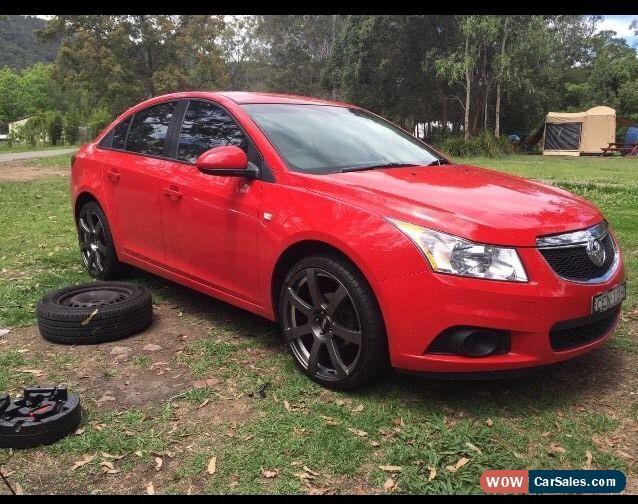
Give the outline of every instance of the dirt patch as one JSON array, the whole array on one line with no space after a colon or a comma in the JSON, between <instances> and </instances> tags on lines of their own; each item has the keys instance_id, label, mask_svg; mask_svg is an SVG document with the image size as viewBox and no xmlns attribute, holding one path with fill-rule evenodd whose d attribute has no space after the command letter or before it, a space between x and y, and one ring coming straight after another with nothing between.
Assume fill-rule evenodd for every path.
<instances>
[{"instance_id":1,"label":"dirt patch","mask_svg":"<svg viewBox=\"0 0 638 504\"><path fill-rule=\"evenodd\" d=\"M0 182L25 182L37 180L52 176L68 176L70 169L66 166L36 166L28 165L23 162L6 162L0 164Z\"/></svg>"}]
</instances>

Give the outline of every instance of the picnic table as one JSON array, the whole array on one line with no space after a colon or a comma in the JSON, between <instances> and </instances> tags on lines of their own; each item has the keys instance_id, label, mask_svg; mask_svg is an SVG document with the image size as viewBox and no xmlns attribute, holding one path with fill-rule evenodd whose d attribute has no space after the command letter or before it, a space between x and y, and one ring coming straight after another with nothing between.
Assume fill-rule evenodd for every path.
<instances>
[{"instance_id":1,"label":"picnic table","mask_svg":"<svg viewBox=\"0 0 638 504\"><path fill-rule=\"evenodd\" d=\"M601 155L614 154L612 153L619 152L623 156L631 156L638 155L638 143L632 143L612 142L606 147L601 148L602 152Z\"/></svg>"}]
</instances>

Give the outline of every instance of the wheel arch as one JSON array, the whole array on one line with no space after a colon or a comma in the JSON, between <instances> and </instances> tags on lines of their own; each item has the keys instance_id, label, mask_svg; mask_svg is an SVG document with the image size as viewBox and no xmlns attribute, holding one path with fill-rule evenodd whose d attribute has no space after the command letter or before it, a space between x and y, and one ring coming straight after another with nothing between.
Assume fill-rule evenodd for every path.
<instances>
[{"instance_id":1,"label":"wheel arch","mask_svg":"<svg viewBox=\"0 0 638 504\"><path fill-rule=\"evenodd\" d=\"M73 209L74 209L74 218L76 222L77 220L80 209L87 203L91 201L97 203L104 211L104 207L98 199L94 194L88 191L82 191L76 197Z\"/></svg>"},{"instance_id":2,"label":"wheel arch","mask_svg":"<svg viewBox=\"0 0 638 504\"><path fill-rule=\"evenodd\" d=\"M270 286L270 293L273 312L275 319L278 319L278 313L279 309L278 304L280 289L286 274L293 265L302 258L315 254L326 253L335 255L347 261L359 272L374 296L383 319L383 311L377 294L372 284L364 271L351 256L336 246L327 242L316 239L304 239L289 245L282 253L277 260L273 269Z\"/></svg>"}]
</instances>

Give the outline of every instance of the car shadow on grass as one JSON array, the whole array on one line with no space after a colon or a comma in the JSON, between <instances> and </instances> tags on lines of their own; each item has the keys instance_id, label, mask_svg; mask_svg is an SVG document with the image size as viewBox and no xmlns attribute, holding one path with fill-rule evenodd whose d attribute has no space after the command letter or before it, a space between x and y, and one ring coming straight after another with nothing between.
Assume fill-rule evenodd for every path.
<instances>
[{"instance_id":1,"label":"car shadow on grass","mask_svg":"<svg viewBox=\"0 0 638 504\"><path fill-rule=\"evenodd\" d=\"M357 390L349 392L350 396L370 400L394 399L405 404L418 404L433 408L448 406L463 410L472 415L519 416L523 411L534 413L564 409L591 402L599 406L618 402L623 390L620 382L632 380L632 373L626 369L628 365L621 352L607 345L582 356L552 365L534 369L517 377L502 377L495 375L487 379L451 379L391 372L383 379ZM157 276L138 270L133 270L130 280L140 282L151 288L157 300L165 301L178 312L183 311L200 318L213 326L234 334L243 341L247 338L253 339L259 347L280 354L287 354L286 348L275 323L229 304Z\"/></svg>"}]
</instances>

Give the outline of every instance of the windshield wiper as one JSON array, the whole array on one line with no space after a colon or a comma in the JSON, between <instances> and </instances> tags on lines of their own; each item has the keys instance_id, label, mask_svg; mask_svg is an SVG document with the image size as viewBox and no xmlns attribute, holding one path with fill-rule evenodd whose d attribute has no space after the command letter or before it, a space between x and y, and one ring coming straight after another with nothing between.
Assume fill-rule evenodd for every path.
<instances>
[{"instance_id":1,"label":"windshield wiper","mask_svg":"<svg viewBox=\"0 0 638 504\"><path fill-rule=\"evenodd\" d=\"M341 169L340 173L359 171L371 170L381 168L406 167L410 167L419 166L419 165L412 163L394 162L386 163L375 165L360 167L349 167Z\"/></svg>"},{"instance_id":2,"label":"windshield wiper","mask_svg":"<svg viewBox=\"0 0 638 504\"><path fill-rule=\"evenodd\" d=\"M450 164L449 161L442 159L438 159L434 161L433 161L425 166L437 166L441 165Z\"/></svg>"}]
</instances>

